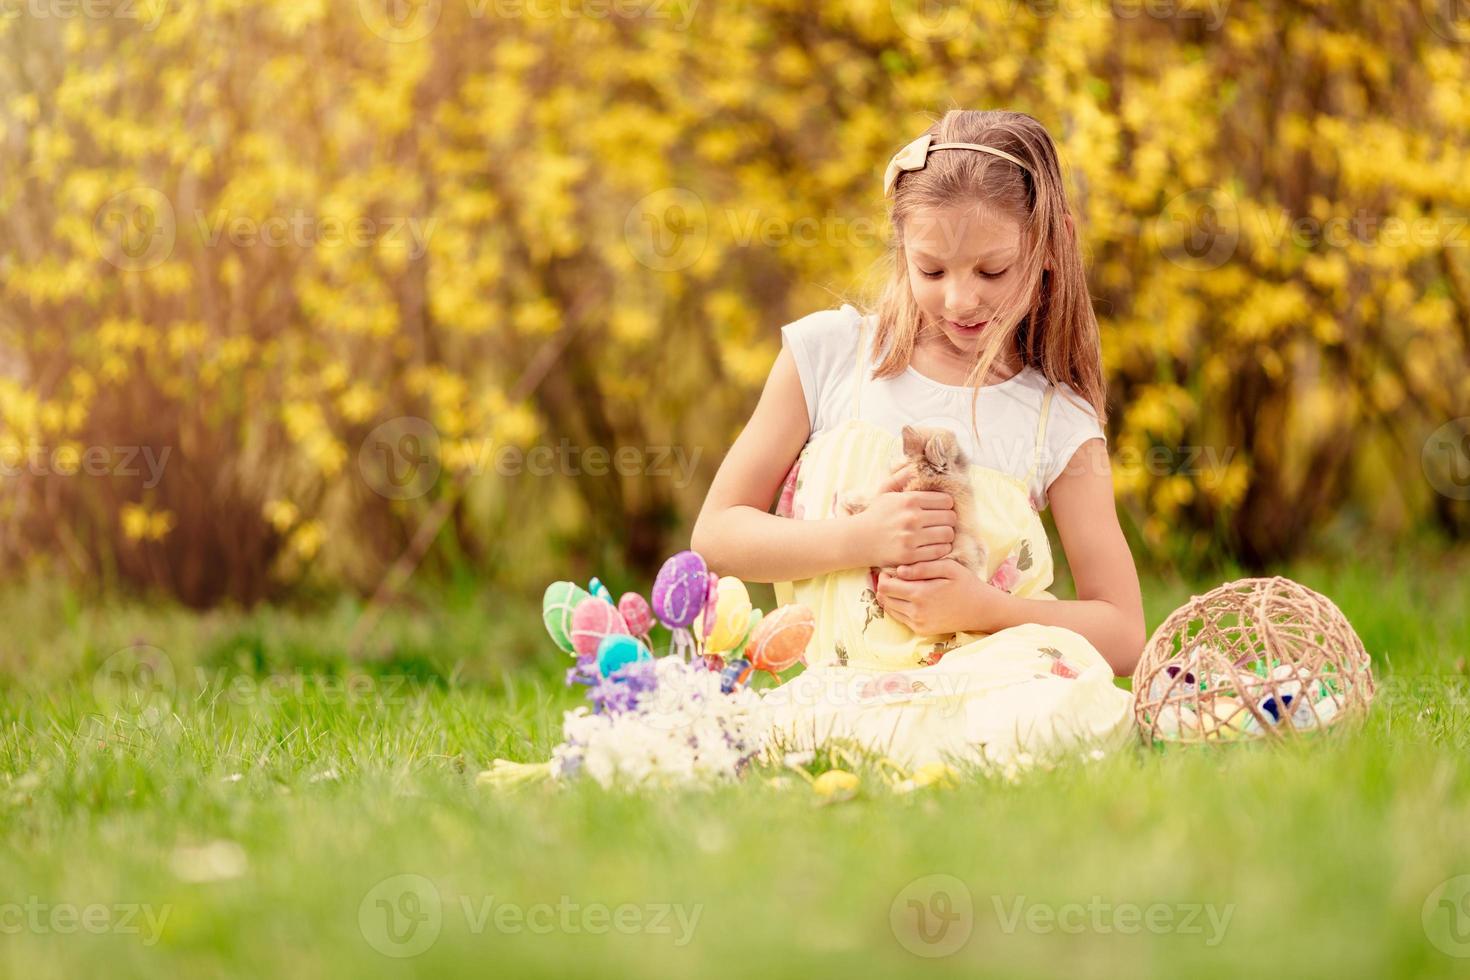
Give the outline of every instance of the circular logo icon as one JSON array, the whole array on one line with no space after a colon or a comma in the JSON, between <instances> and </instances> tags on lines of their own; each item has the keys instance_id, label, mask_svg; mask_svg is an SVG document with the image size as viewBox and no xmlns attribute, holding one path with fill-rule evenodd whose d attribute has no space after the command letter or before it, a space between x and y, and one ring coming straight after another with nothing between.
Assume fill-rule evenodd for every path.
<instances>
[{"instance_id":1,"label":"circular logo icon","mask_svg":"<svg viewBox=\"0 0 1470 980\"><path fill-rule=\"evenodd\" d=\"M443 917L441 896L435 884L426 877L415 874L400 874L380 881L366 893L359 906L358 917L361 934L371 947L387 957L406 958L422 954L436 942L441 930Z\"/></svg>"},{"instance_id":2,"label":"circular logo icon","mask_svg":"<svg viewBox=\"0 0 1470 980\"><path fill-rule=\"evenodd\" d=\"M1423 4L1417 5L1423 14L1431 30L1439 36L1453 43L1470 43L1470 5L1463 0L1429 0L1427 6Z\"/></svg>"},{"instance_id":3,"label":"circular logo icon","mask_svg":"<svg viewBox=\"0 0 1470 980\"><path fill-rule=\"evenodd\" d=\"M1462 874L1443 881L1427 895L1421 911L1421 920L1427 937L1438 950L1451 956L1461 958L1470 957L1470 874Z\"/></svg>"},{"instance_id":4,"label":"circular logo icon","mask_svg":"<svg viewBox=\"0 0 1470 980\"><path fill-rule=\"evenodd\" d=\"M1218 268L1232 258L1239 244L1240 232L1239 210L1233 197L1217 189L1196 189L1171 199L1153 223L1152 236L1156 247L1166 259L1186 269L1201 271Z\"/></svg>"},{"instance_id":5,"label":"circular logo icon","mask_svg":"<svg viewBox=\"0 0 1470 980\"><path fill-rule=\"evenodd\" d=\"M972 5L974 0L890 0L890 10L896 26L906 35L920 41L946 40L961 36L974 21Z\"/></svg>"},{"instance_id":6,"label":"circular logo icon","mask_svg":"<svg viewBox=\"0 0 1470 980\"><path fill-rule=\"evenodd\" d=\"M374 428L362 442L358 455L358 467L365 481L376 493L388 498L400 500L416 498L425 494L435 485L441 470L440 444L436 428L427 419L411 416L402 416L390 420Z\"/></svg>"},{"instance_id":7,"label":"circular logo icon","mask_svg":"<svg viewBox=\"0 0 1470 980\"><path fill-rule=\"evenodd\" d=\"M442 0L357 0L359 15L365 26L374 34L391 43L411 43L422 39L435 29L442 13Z\"/></svg>"},{"instance_id":8,"label":"circular logo icon","mask_svg":"<svg viewBox=\"0 0 1470 980\"><path fill-rule=\"evenodd\" d=\"M141 728L152 727L167 717L177 686L174 667L168 655L160 648L140 643L119 650L112 654L100 665L93 678L93 694L100 707L107 713L125 717Z\"/></svg>"},{"instance_id":9,"label":"circular logo icon","mask_svg":"<svg viewBox=\"0 0 1470 980\"><path fill-rule=\"evenodd\" d=\"M640 723L653 730L674 732L686 729L702 718L709 709L708 689L700 683L712 684L720 675L705 670L694 657L695 667L690 670L665 670L659 673L657 684L654 688L639 695Z\"/></svg>"},{"instance_id":10,"label":"circular logo icon","mask_svg":"<svg viewBox=\"0 0 1470 980\"><path fill-rule=\"evenodd\" d=\"M1424 444L1421 455L1421 465L1427 479L1437 492L1452 499L1463 500L1470 499L1470 415L1447 422L1432 433Z\"/></svg>"},{"instance_id":11,"label":"circular logo icon","mask_svg":"<svg viewBox=\"0 0 1470 980\"><path fill-rule=\"evenodd\" d=\"M135 187L112 196L100 206L94 216L93 241L99 253L107 262L125 271L142 271L159 265L171 256L176 240L176 222L174 210L168 198L156 189L148 187Z\"/></svg>"},{"instance_id":12,"label":"circular logo icon","mask_svg":"<svg viewBox=\"0 0 1470 980\"><path fill-rule=\"evenodd\" d=\"M889 920L895 938L906 950L920 957L939 958L955 954L969 941L974 925L973 898L967 885L957 877L946 874L932 874L914 880L898 893L891 904Z\"/></svg>"},{"instance_id":13,"label":"circular logo icon","mask_svg":"<svg viewBox=\"0 0 1470 980\"><path fill-rule=\"evenodd\" d=\"M639 263L656 271L674 271L689 268L702 256L708 243L709 232L707 212L703 201L694 191L676 187L656 191L639 200L630 210L625 220L624 235L628 248Z\"/></svg>"}]
</instances>

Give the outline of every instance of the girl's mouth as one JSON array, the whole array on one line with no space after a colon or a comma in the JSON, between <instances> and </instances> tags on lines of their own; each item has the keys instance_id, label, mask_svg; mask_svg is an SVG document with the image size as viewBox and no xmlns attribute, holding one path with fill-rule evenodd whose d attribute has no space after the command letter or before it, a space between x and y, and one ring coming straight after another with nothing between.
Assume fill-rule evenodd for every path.
<instances>
[{"instance_id":1,"label":"girl's mouth","mask_svg":"<svg viewBox=\"0 0 1470 980\"><path fill-rule=\"evenodd\" d=\"M953 331L962 335L977 335L981 332L988 322L988 320L977 321L967 324L961 323L951 320L946 320L946 322Z\"/></svg>"}]
</instances>

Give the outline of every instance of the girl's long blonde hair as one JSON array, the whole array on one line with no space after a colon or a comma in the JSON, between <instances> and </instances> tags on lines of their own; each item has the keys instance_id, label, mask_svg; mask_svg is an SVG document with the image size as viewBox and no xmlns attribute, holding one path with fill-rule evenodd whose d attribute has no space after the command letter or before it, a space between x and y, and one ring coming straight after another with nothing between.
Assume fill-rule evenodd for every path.
<instances>
[{"instance_id":1,"label":"girl's long blonde hair","mask_svg":"<svg viewBox=\"0 0 1470 980\"><path fill-rule=\"evenodd\" d=\"M900 175L888 210L893 230L892 268L878 301L872 357L882 356L873 376L892 377L907 369L916 343L925 324L909 284L905 232L915 213L977 204L1014 216L1021 225L1020 287L1006 306L992 313L978 357L965 382L976 389L971 406L973 428L980 383L1007 344L1015 351L1022 365L1037 368L1051 383L1066 382L1092 407L1100 424L1106 424L1106 386L1102 368L1098 327L1087 288L1078 242L1067 226L1068 209L1056 146L1043 125L1030 115L1009 111L951 110L927 130L936 142L972 142L1003 150L1028 164L1030 173L1005 159L977 151L946 150L930 154L924 168Z\"/></svg>"}]
</instances>

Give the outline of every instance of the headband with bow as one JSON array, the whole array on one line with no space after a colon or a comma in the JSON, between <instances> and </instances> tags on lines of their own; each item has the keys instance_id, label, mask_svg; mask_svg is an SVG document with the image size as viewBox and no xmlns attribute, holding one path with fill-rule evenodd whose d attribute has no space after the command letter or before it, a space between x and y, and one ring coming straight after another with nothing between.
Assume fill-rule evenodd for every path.
<instances>
[{"instance_id":1,"label":"headband with bow","mask_svg":"<svg viewBox=\"0 0 1470 980\"><path fill-rule=\"evenodd\" d=\"M901 173L920 170L925 167L929 152L946 149L967 149L985 152L1009 161L1029 172L1031 168L1015 156L999 149L981 144L962 142L932 144L933 134L923 134L893 156L886 171L884 179L884 197L892 196L896 182Z\"/></svg>"}]
</instances>

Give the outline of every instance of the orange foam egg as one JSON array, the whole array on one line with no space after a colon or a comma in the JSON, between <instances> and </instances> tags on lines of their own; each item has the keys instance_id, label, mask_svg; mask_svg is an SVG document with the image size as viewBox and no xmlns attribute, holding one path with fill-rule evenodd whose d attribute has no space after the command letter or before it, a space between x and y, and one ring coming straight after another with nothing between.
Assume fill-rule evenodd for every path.
<instances>
[{"instance_id":1,"label":"orange foam egg","mask_svg":"<svg viewBox=\"0 0 1470 980\"><path fill-rule=\"evenodd\" d=\"M804 658L805 651L815 631L815 616L808 607L798 604L791 604L778 608L762 619L751 636L748 649L750 663L758 669L774 673L785 671Z\"/></svg>"}]
</instances>

